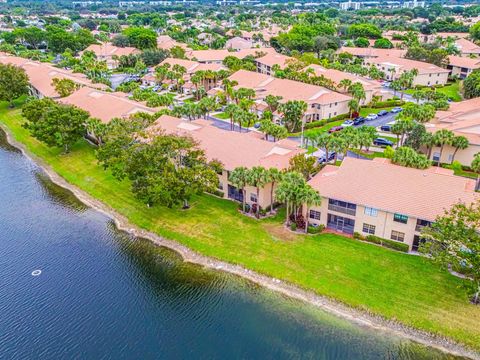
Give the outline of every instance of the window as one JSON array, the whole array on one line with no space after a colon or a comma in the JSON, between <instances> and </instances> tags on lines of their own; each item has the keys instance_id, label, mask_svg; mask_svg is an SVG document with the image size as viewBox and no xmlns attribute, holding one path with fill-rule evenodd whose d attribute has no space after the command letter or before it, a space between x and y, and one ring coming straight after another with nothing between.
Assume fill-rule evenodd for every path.
<instances>
[{"instance_id":1,"label":"window","mask_svg":"<svg viewBox=\"0 0 480 360\"><path fill-rule=\"evenodd\" d=\"M319 220L320 220L320 215L322 214L318 211L312 210L311 209L309 215L310 219Z\"/></svg>"},{"instance_id":2,"label":"window","mask_svg":"<svg viewBox=\"0 0 480 360\"><path fill-rule=\"evenodd\" d=\"M405 224L408 222L408 216L401 214L396 213L395 212L393 221Z\"/></svg>"},{"instance_id":3,"label":"window","mask_svg":"<svg viewBox=\"0 0 480 360\"><path fill-rule=\"evenodd\" d=\"M362 232L363 231L365 233L371 234L375 234L375 226L373 225L364 223L363 226Z\"/></svg>"},{"instance_id":4,"label":"window","mask_svg":"<svg viewBox=\"0 0 480 360\"><path fill-rule=\"evenodd\" d=\"M403 242L404 240L405 235L404 233L393 230L392 229L391 238L391 239L396 241Z\"/></svg>"},{"instance_id":5,"label":"window","mask_svg":"<svg viewBox=\"0 0 480 360\"><path fill-rule=\"evenodd\" d=\"M252 193L250 195L250 200L255 203L257 202L257 198L256 194Z\"/></svg>"},{"instance_id":6,"label":"window","mask_svg":"<svg viewBox=\"0 0 480 360\"><path fill-rule=\"evenodd\" d=\"M378 213L378 210L374 208L369 207L365 207L365 210L364 211L365 215L370 215L368 216L376 217Z\"/></svg>"},{"instance_id":7,"label":"window","mask_svg":"<svg viewBox=\"0 0 480 360\"><path fill-rule=\"evenodd\" d=\"M438 152L434 152L432 160L433 159L435 161L439 161L440 159L440 153Z\"/></svg>"}]
</instances>

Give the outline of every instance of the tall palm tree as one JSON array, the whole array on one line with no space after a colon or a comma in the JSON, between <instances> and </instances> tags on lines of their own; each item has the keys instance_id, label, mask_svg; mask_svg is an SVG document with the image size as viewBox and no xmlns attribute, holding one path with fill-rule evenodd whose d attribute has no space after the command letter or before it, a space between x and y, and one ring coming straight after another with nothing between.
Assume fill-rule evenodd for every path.
<instances>
[{"instance_id":1,"label":"tall palm tree","mask_svg":"<svg viewBox=\"0 0 480 360\"><path fill-rule=\"evenodd\" d=\"M274 198L274 192L276 184L278 184L281 180L283 176L283 173L277 168L270 168L268 171L268 181L269 181L271 185L270 196L270 214L274 213L273 212Z\"/></svg>"},{"instance_id":2,"label":"tall palm tree","mask_svg":"<svg viewBox=\"0 0 480 360\"><path fill-rule=\"evenodd\" d=\"M452 164L458 151L459 150L464 150L468 148L469 144L469 142L467 138L463 136L455 136L453 139L453 140L451 145L456 148L452 156L452 160L451 162Z\"/></svg>"},{"instance_id":3,"label":"tall palm tree","mask_svg":"<svg viewBox=\"0 0 480 360\"><path fill-rule=\"evenodd\" d=\"M349 79L345 78L345 79L340 80L338 84L338 87L343 89L346 92L348 88L352 85L352 81Z\"/></svg>"},{"instance_id":4,"label":"tall palm tree","mask_svg":"<svg viewBox=\"0 0 480 360\"><path fill-rule=\"evenodd\" d=\"M230 119L230 125L232 132L234 129L234 121L235 113L239 111L239 107L235 104L234 103L230 103L225 107L224 112L224 113L228 115Z\"/></svg>"},{"instance_id":5,"label":"tall palm tree","mask_svg":"<svg viewBox=\"0 0 480 360\"><path fill-rule=\"evenodd\" d=\"M296 219L298 206L301 205L301 190L306 184L305 179L302 174L293 171L285 174L282 179L279 183L275 193L278 200L284 202L286 205L286 225L288 225L290 220L290 215L293 213L295 219Z\"/></svg>"},{"instance_id":6,"label":"tall palm tree","mask_svg":"<svg viewBox=\"0 0 480 360\"><path fill-rule=\"evenodd\" d=\"M229 178L229 182L238 189L240 189L242 193L242 207L244 213L245 211L246 199L245 188L248 183L249 174L249 170L245 167L237 167L230 173Z\"/></svg>"},{"instance_id":7,"label":"tall palm tree","mask_svg":"<svg viewBox=\"0 0 480 360\"><path fill-rule=\"evenodd\" d=\"M442 155L444 148L445 145L451 145L453 141L454 137L454 135L452 131L445 129L441 129L434 134L434 141L437 146L440 146L440 152L439 159L436 166L440 166Z\"/></svg>"},{"instance_id":8,"label":"tall palm tree","mask_svg":"<svg viewBox=\"0 0 480 360\"><path fill-rule=\"evenodd\" d=\"M322 199L319 193L315 190L309 185L305 184L301 191L301 199L303 204L305 204L306 209L305 224L305 228L304 230L306 234L308 231L308 220L310 207L314 205L318 207L321 203Z\"/></svg>"},{"instance_id":9,"label":"tall palm tree","mask_svg":"<svg viewBox=\"0 0 480 360\"><path fill-rule=\"evenodd\" d=\"M480 187L480 153L476 153L474 156L474 157L471 164L471 169L474 171L478 174L477 178L477 182L476 189L479 189Z\"/></svg>"},{"instance_id":10,"label":"tall palm tree","mask_svg":"<svg viewBox=\"0 0 480 360\"><path fill-rule=\"evenodd\" d=\"M260 166L256 166L251 169L248 174L247 183L252 186L256 188L256 217L259 218L259 212L260 208L259 203L260 188L261 188L267 184L269 179L268 172L265 168Z\"/></svg>"},{"instance_id":11,"label":"tall palm tree","mask_svg":"<svg viewBox=\"0 0 480 360\"><path fill-rule=\"evenodd\" d=\"M314 140L317 147L325 149L325 156L326 162L329 162L329 150L332 137L327 133L325 132L321 132L316 135Z\"/></svg>"},{"instance_id":12,"label":"tall palm tree","mask_svg":"<svg viewBox=\"0 0 480 360\"><path fill-rule=\"evenodd\" d=\"M351 99L348 103L348 107L350 111L350 117L352 117L353 113L358 111L360 107L359 103L357 99Z\"/></svg>"}]
</instances>

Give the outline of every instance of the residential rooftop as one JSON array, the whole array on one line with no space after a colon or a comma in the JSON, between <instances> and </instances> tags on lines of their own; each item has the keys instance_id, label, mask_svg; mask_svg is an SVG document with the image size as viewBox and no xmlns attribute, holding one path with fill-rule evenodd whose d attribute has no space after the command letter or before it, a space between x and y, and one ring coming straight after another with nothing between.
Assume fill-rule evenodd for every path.
<instances>
[{"instance_id":1,"label":"residential rooftop","mask_svg":"<svg viewBox=\"0 0 480 360\"><path fill-rule=\"evenodd\" d=\"M146 130L150 137L163 132L185 136L190 136L194 139L199 142L199 146L204 150L208 161L217 160L221 162L225 170L230 171L237 167L244 166L248 168L255 166L262 166L266 168L272 168L285 169L289 167L289 159L296 154L305 152L298 147L296 142L286 139L276 142L265 141L262 134L253 131L246 133L224 130L214 126L211 121L201 119L192 121L188 121L167 115L163 115Z\"/></svg>"},{"instance_id":2,"label":"residential rooftop","mask_svg":"<svg viewBox=\"0 0 480 360\"><path fill-rule=\"evenodd\" d=\"M402 58L393 57L389 56L381 56L369 59L368 62L371 63L393 67L403 71L410 71L415 69L418 70L418 74L444 73L450 72L450 70L442 68L436 65L430 63L419 61Z\"/></svg>"},{"instance_id":3,"label":"residential rooftop","mask_svg":"<svg viewBox=\"0 0 480 360\"><path fill-rule=\"evenodd\" d=\"M480 145L480 98L472 98L474 99L451 103L449 109L446 111L437 111L435 118L430 122L426 124L426 129L430 132L435 132L441 129L446 129L452 131L457 135L465 136L469 141L472 144Z\"/></svg>"},{"instance_id":4,"label":"residential rooftop","mask_svg":"<svg viewBox=\"0 0 480 360\"><path fill-rule=\"evenodd\" d=\"M242 59L249 55L254 56L264 53L276 53L273 48L253 48L249 49L244 49L237 51L230 51L226 49L212 50L198 50L187 52L187 55L190 59L199 61L200 62L210 62L214 61L219 62L223 61L227 56L234 56Z\"/></svg>"},{"instance_id":5,"label":"residential rooftop","mask_svg":"<svg viewBox=\"0 0 480 360\"><path fill-rule=\"evenodd\" d=\"M85 87L78 90L69 96L58 100L58 101L62 103L76 106L89 112L92 117L100 119L103 122L107 123L114 118L126 118L133 114L140 112L154 114L157 109L151 108L135 101L129 99L122 93L110 93Z\"/></svg>"},{"instance_id":6,"label":"residential rooftop","mask_svg":"<svg viewBox=\"0 0 480 360\"><path fill-rule=\"evenodd\" d=\"M371 160L365 160L346 157L340 166L327 165L309 181L310 185L324 197L352 203L393 213L397 213L425 220L432 221L457 202L470 203L480 198L480 194L475 192L475 180L454 175L452 170L437 167L433 167L423 170L405 167L393 164L388 159L378 158Z\"/></svg>"},{"instance_id":7,"label":"residential rooftop","mask_svg":"<svg viewBox=\"0 0 480 360\"><path fill-rule=\"evenodd\" d=\"M245 70L239 70L229 77L230 80L234 80L238 82L237 87L241 87L255 89L258 99L264 99L267 95L282 96L282 103L291 100L302 100L308 103L325 104L330 104L336 102L349 101L351 97L325 88L320 86L313 85L286 79L281 79L260 73L252 72Z\"/></svg>"}]
</instances>

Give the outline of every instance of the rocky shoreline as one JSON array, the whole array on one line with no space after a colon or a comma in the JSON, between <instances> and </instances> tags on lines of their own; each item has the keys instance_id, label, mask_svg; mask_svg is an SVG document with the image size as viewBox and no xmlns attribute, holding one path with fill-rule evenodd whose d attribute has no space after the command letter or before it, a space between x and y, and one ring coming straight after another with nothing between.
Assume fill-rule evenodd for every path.
<instances>
[{"instance_id":1,"label":"rocky shoreline","mask_svg":"<svg viewBox=\"0 0 480 360\"><path fill-rule=\"evenodd\" d=\"M407 339L425 345L432 347L451 354L480 360L480 354L469 349L448 339L405 326L397 322L388 320L347 306L339 302L274 278L269 277L237 265L204 256L179 243L164 238L156 234L139 228L131 224L127 219L105 204L68 182L60 176L45 162L28 151L24 145L14 140L8 128L0 123L1 128L5 131L7 140L11 145L17 148L28 158L40 166L54 183L72 192L84 204L104 214L113 220L118 228L135 236L147 239L157 245L171 249L181 255L184 261L194 263L212 269L227 272L241 277L279 293L309 303L337 316L348 320L358 325L367 327Z\"/></svg>"}]
</instances>

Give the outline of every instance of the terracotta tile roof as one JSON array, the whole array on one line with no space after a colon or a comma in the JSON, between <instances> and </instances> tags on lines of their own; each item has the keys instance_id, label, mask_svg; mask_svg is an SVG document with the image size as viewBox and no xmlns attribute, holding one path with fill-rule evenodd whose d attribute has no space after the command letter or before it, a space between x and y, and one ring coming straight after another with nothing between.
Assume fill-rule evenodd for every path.
<instances>
[{"instance_id":1,"label":"terracotta tile roof","mask_svg":"<svg viewBox=\"0 0 480 360\"><path fill-rule=\"evenodd\" d=\"M70 79L82 86L86 86L99 89L105 89L108 87L103 84L93 84L84 74L78 73L73 73L72 71L59 68L57 68L47 63L38 62L22 58L0 54L0 63L5 64L12 64L20 67L24 69L29 78L30 84L44 96L49 97L58 97L59 95L52 84L53 79Z\"/></svg>"},{"instance_id":2,"label":"terracotta tile roof","mask_svg":"<svg viewBox=\"0 0 480 360\"><path fill-rule=\"evenodd\" d=\"M450 108L446 111L437 111L435 118L430 122L425 125L428 132L435 132L441 129L447 129L454 132L457 135L465 136L469 141L472 144L480 145L480 98L474 98L469 100L453 103L451 103Z\"/></svg>"},{"instance_id":3,"label":"terracotta tile roof","mask_svg":"<svg viewBox=\"0 0 480 360\"><path fill-rule=\"evenodd\" d=\"M449 65L466 68L469 69L476 69L480 68L480 59L450 55L449 58Z\"/></svg>"},{"instance_id":4,"label":"terracotta tile roof","mask_svg":"<svg viewBox=\"0 0 480 360\"><path fill-rule=\"evenodd\" d=\"M352 83L358 82L362 84L365 90L381 90L382 87L380 82L373 80L368 79L364 77L334 69L326 69L319 65L312 64L307 67L312 69L317 77L322 75L326 78L331 80L337 85L344 79L348 79L352 81Z\"/></svg>"},{"instance_id":5,"label":"terracotta tile roof","mask_svg":"<svg viewBox=\"0 0 480 360\"><path fill-rule=\"evenodd\" d=\"M474 54L480 54L480 47L474 43L464 38L461 38L455 41L456 48L457 47L461 53Z\"/></svg>"},{"instance_id":6,"label":"terracotta tile roof","mask_svg":"<svg viewBox=\"0 0 480 360\"><path fill-rule=\"evenodd\" d=\"M295 60L295 58L276 53L271 53L256 59L257 62L261 64L266 65L271 67L275 65L279 65L281 69L286 68L290 61L291 62Z\"/></svg>"},{"instance_id":7,"label":"terracotta tile roof","mask_svg":"<svg viewBox=\"0 0 480 360\"><path fill-rule=\"evenodd\" d=\"M444 69L432 64L424 62L402 58L400 58L389 56L378 56L380 57L372 58L368 59L368 63L378 64L379 65L392 66L397 68L403 71L409 71L417 68L419 74L442 73L447 73L450 71L448 69Z\"/></svg>"},{"instance_id":8,"label":"terracotta tile roof","mask_svg":"<svg viewBox=\"0 0 480 360\"><path fill-rule=\"evenodd\" d=\"M253 48L251 49L245 49L237 51L228 51L227 49L213 50L201 50L191 51L187 53L187 56L192 59L195 59L200 62L204 62L217 61L217 62L222 61L228 56L234 56L239 58L243 58L249 55L255 56L258 53L275 53L275 50L272 48Z\"/></svg>"},{"instance_id":9,"label":"terracotta tile roof","mask_svg":"<svg viewBox=\"0 0 480 360\"><path fill-rule=\"evenodd\" d=\"M402 57L406 55L406 50L394 49L381 49L373 48L369 47L369 48L345 47L343 47L336 52L343 53L349 53L355 56L370 57L388 56L397 57Z\"/></svg>"},{"instance_id":10,"label":"terracotta tile roof","mask_svg":"<svg viewBox=\"0 0 480 360\"><path fill-rule=\"evenodd\" d=\"M100 44L93 44L87 47L83 52L88 51L93 51L97 57L110 57L114 55L120 56L124 55L128 55L140 53L140 51L133 47L119 47L115 46L110 43L104 43Z\"/></svg>"},{"instance_id":11,"label":"terracotta tile roof","mask_svg":"<svg viewBox=\"0 0 480 360\"><path fill-rule=\"evenodd\" d=\"M262 134L256 132L242 133L231 131L223 130L212 125L211 121L203 120L188 121L167 115L163 115L150 127L146 131L151 135L159 134L163 131L170 134L189 135L199 142L199 146L204 149L208 160L219 160L223 165L225 170L230 171L237 167L242 166L249 168L256 166L263 166L266 168L271 168L286 169L289 165L289 159L296 154L302 153L305 151L298 148L297 143L287 139L276 142L265 141Z\"/></svg>"},{"instance_id":12,"label":"terracotta tile roof","mask_svg":"<svg viewBox=\"0 0 480 360\"><path fill-rule=\"evenodd\" d=\"M262 99L269 95L282 96L282 102L293 100L302 100L308 103L325 104L329 104L336 102L349 101L351 97L322 87L291 80L275 78L267 75L244 70L240 70L230 76L229 80L234 80L238 82L238 87L250 88L255 90L258 99Z\"/></svg>"},{"instance_id":13,"label":"terracotta tile roof","mask_svg":"<svg viewBox=\"0 0 480 360\"><path fill-rule=\"evenodd\" d=\"M426 220L432 221L445 210L460 201L470 203L480 198L480 194L474 192L475 180L453 175L453 171L435 167L423 170L404 167L392 164L386 159L364 160L347 157L343 161L340 167L327 166L309 181L310 185L320 192L322 196L361 205L375 208L393 213L398 213Z\"/></svg>"},{"instance_id":14,"label":"terracotta tile roof","mask_svg":"<svg viewBox=\"0 0 480 360\"><path fill-rule=\"evenodd\" d=\"M98 118L103 122L107 123L114 118L124 118L138 112L145 112L153 115L157 109L148 107L142 104L132 100L118 93L112 93L96 90L86 87L85 87L78 90L69 96L64 98L59 99L59 102L66 104L74 105L89 112L92 117Z\"/></svg>"}]
</instances>

